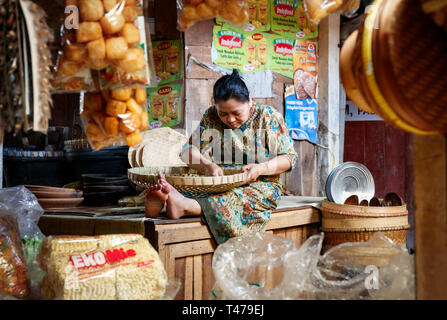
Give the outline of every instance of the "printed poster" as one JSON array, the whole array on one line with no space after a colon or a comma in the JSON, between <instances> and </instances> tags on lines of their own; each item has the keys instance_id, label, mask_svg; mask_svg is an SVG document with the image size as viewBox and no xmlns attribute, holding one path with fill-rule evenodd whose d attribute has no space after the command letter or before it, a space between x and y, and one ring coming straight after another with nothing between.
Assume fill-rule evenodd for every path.
<instances>
[{"instance_id":1,"label":"printed poster","mask_svg":"<svg viewBox=\"0 0 447 320\"><path fill-rule=\"evenodd\" d=\"M297 39L295 43L293 55L293 78L297 99L317 99L317 85L318 63L318 48L316 40L301 40Z\"/></svg>"},{"instance_id":2,"label":"printed poster","mask_svg":"<svg viewBox=\"0 0 447 320\"><path fill-rule=\"evenodd\" d=\"M298 99L295 94L295 90L293 85L286 87L285 94L285 121L289 129L289 133L292 139L297 140L306 140L314 144L318 143L318 138L317 99Z\"/></svg>"},{"instance_id":3,"label":"printed poster","mask_svg":"<svg viewBox=\"0 0 447 320\"><path fill-rule=\"evenodd\" d=\"M183 48L181 40L166 40L164 41L153 41L152 44L154 66L157 78L159 85L176 81L182 79L183 61Z\"/></svg>"},{"instance_id":4,"label":"printed poster","mask_svg":"<svg viewBox=\"0 0 447 320\"><path fill-rule=\"evenodd\" d=\"M318 37L318 26L312 23L308 20L304 9L303 0L270 0L271 3L270 8L270 19L271 31L283 35L293 36L299 39L310 39Z\"/></svg>"},{"instance_id":5,"label":"printed poster","mask_svg":"<svg viewBox=\"0 0 447 320\"><path fill-rule=\"evenodd\" d=\"M268 34L269 43L270 61L269 66L272 71L276 73L280 74L289 78L293 78L293 60L294 46L295 38L290 36L285 36L270 34Z\"/></svg>"},{"instance_id":6,"label":"printed poster","mask_svg":"<svg viewBox=\"0 0 447 320\"><path fill-rule=\"evenodd\" d=\"M242 33L242 30L250 32L261 32L270 30L270 10L271 0L248 0L247 3L248 7L249 19L249 23L244 29L238 28ZM225 27L235 28L236 27L228 23L224 20L220 18L216 18L216 23Z\"/></svg>"},{"instance_id":7,"label":"printed poster","mask_svg":"<svg viewBox=\"0 0 447 320\"><path fill-rule=\"evenodd\" d=\"M155 88L148 88L147 91L148 108L149 118L149 129L152 129L162 127L172 127L180 124L183 116L182 101L182 84L166 84L164 85L160 85Z\"/></svg>"}]
</instances>

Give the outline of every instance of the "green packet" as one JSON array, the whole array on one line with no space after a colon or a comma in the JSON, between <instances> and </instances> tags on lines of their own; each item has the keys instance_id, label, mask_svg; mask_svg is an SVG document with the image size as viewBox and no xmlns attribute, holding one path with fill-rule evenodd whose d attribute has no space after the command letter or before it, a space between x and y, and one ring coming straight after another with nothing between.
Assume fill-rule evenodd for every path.
<instances>
[{"instance_id":1,"label":"green packet","mask_svg":"<svg viewBox=\"0 0 447 320\"><path fill-rule=\"evenodd\" d=\"M215 26L213 30L213 37L212 60L213 63L227 69L237 69L242 73L249 73L257 71L265 70L269 68L268 47L268 42L265 33L240 31L240 29L232 29L229 27Z\"/></svg>"},{"instance_id":2,"label":"green packet","mask_svg":"<svg viewBox=\"0 0 447 320\"><path fill-rule=\"evenodd\" d=\"M181 40L166 40L164 41L152 41L152 47L153 55L155 72L157 77L158 85L173 82L182 79L183 61L183 48Z\"/></svg>"},{"instance_id":3,"label":"green packet","mask_svg":"<svg viewBox=\"0 0 447 320\"><path fill-rule=\"evenodd\" d=\"M303 3L303 0L270 0L271 3L270 8L270 17L271 31L283 35L294 36L299 39L310 39L318 37L318 26L310 22L307 18Z\"/></svg>"},{"instance_id":4,"label":"green packet","mask_svg":"<svg viewBox=\"0 0 447 320\"><path fill-rule=\"evenodd\" d=\"M182 104L182 94L183 84L167 84L161 85L155 88L146 88L148 105L149 123L149 129L152 129L162 127L172 127L178 125L182 122L183 113Z\"/></svg>"},{"instance_id":5,"label":"green packet","mask_svg":"<svg viewBox=\"0 0 447 320\"><path fill-rule=\"evenodd\" d=\"M280 74L289 78L293 78L293 55L294 51L295 37L291 36L270 34L267 35L269 46L268 50L270 52L269 56L270 60L269 62L270 68L273 72Z\"/></svg>"}]
</instances>

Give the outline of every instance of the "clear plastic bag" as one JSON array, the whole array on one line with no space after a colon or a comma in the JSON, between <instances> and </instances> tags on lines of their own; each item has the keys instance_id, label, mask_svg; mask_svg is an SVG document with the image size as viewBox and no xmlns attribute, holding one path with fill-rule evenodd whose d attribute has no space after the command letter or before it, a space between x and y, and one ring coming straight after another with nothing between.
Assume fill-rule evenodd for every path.
<instances>
[{"instance_id":1,"label":"clear plastic bag","mask_svg":"<svg viewBox=\"0 0 447 320\"><path fill-rule=\"evenodd\" d=\"M268 233L258 233L230 239L216 249L213 259L213 269L216 281L211 298L218 299L245 299L249 300L266 299L415 299L414 258L402 247L394 243L381 233L377 233L367 242L345 243L332 248L323 255L320 255L324 237L323 233L310 237L300 248L296 248L292 241Z\"/></svg>"},{"instance_id":2,"label":"clear plastic bag","mask_svg":"<svg viewBox=\"0 0 447 320\"><path fill-rule=\"evenodd\" d=\"M168 283L166 272L158 254L146 238L139 234L110 234L112 235L89 236L49 236L44 241L38 258L42 267L47 273L42 282L42 299L73 300L138 300L169 299L176 295L179 286L177 282Z\"/></svg>"},{"instance_id":3,"label":"clear plastic bag","mask_svg":"<svg viewBox=\"0 0 447 320\"><path fill-rule=\"evenodd\" d=\"M58 55L54 85L56 91L90 91L111 89L125 86L138 87L156 86L156 79L153 70L153 63L150 34L143 15L143 0L72 0L66 2L65 12L66 16L64 24L61 28L62 49Z\"/></svg>"},{"instance_id":4,"label":"clear plastic bag","mask_svg":"<svg viewBox=\"0 0 447 320\"><path fill-rule=\"evenodd\" d=\"M35 263L35 257L39 249L39 243L44 236L38 226L38 220L44 211L39 204L36 197L27 189L23 186L0 189L0 292L12 296L19 298L24 298L29 296L32 288L36 288L39 281L40 271L38 267Z\"/></svg>"},{"instance_id":5,"label":"clear plastic bag","mask_svg":"<svg viewBox=\"0 0 447 320\"><path fill-rule=\"evenodd\" d=\"M317 24L323 19L330 13L335 12L341 10L342 13L350 14L358 9L360 5L360 0L303 0L305 10L309 20L313 23Z\"/></svg>"},{"instance_id":6,"label":"clear plastic bag","mask_svg":"<svg viewBox=\"0 0 447 320\"><path fill-rule=\"evenodd\" d=\"M178 28L180 31L184 31L199 21L218 17L229 23L238 27L244 28L249 22L249 17L248 0L177 0L178 18Z\"/></svg>"},{"instance_id":7,"label":"clear plastic bag","mask_svg":"<svg viewBox=\"0 0 447 320\"><path fill-rule=\"evenodd\" d=\"M113 145L123 145L134 146L138 144L142 141L141 131L145 131L149 125L149 116L147 110L146 93L146 89L140 88L133 89L130 87L115 89L98 92L93 92L81 93L80 99L81 111L81 119L83 127L90 144L95 151Z\"/></svg>"}]
</instances>

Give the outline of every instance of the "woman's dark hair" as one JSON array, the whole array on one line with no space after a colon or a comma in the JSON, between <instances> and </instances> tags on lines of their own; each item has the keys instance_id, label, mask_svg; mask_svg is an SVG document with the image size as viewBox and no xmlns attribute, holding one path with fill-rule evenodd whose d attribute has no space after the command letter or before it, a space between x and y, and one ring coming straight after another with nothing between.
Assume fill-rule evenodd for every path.
<instances>
[{"instance_id":1,"label":"woman's dark hair","mask_svg":"<svg viewBox=\"0 0 447 320\"><path fill-rule=\"evenodd\" d=\"M241 78L237 70L233 69L232 75L226 75L217 80L213 88L213 98L215 103L218 103L220 101L227 101L230 99L235 99L241 102L249 102L249 92L247 86Z\"/></svg>"}]
</instances>

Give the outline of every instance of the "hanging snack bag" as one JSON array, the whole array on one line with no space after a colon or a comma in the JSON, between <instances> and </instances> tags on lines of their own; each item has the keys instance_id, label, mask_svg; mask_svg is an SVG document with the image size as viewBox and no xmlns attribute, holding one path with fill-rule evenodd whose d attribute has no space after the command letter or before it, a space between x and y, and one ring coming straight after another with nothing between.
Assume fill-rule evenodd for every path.
<instances>
[{"instance_id":1,"label":"hanging snack bag","mask_svg":"<svg viewBox=\"0 0 447 320\"><path fill-rule=\"evenodd\" d=\"M121 145L125 143L129 146L134 146L140 143L142 139L140 132L146 130L149 124L149 119L146 104L146 89L140 88L123 87L123 88L81 94L81 104L83 107L81 111L81 118L85 133L93 149L98 150L113 145Z\"/></svg>"},{"instance_id":2,"label":"hanging snack bag","mask_svg":"<svg viewBox=\"0 0 447 320\"><path fill-rule=\"evenodd\" d=\"M303 0L306 12L309 19L312 23L317 24L323 19L330 13L335 12L340 10L344 14L350 13L355 11L359 8L360 4L360 0Z\"/></svg>"},{"instance_id":3,"label":"hanging snack bag","mask_svg":"<svg viewBox=\"0 0 447 320\"><path fill-rule=\"evenodd\" d=\"M155 75L151 72L153 65L150 42L150 34L147 30L143 14L143 0L73 0L66 2L66 12L68 12L63 29L63 47L58 57L56 72L56 90L77 91L83 90L90 91L99 89L103 90L117 88L125 86L144 87L155 85ZM100 83L93 81L97 76Z\"/></svg>"},{"instance_id":4,"label":"hanging snack bag","mask_svg":"<svg viewBox=\"0 0 447 320\"><path fill-rule=\"evenodd\" d=\"M248 17L249 22L244 31L254 32L254 31L258 32L270 30L270 8L271 0L248 0L247 4L249 19ZM224 25L226 21L218 17L215 22L220 25Z\"/></svg>"},{"instance_id":5,"label":"hanging snack bag","mask_svg":"<svg viewBox=\"0 0 447 320\"><path fill-rule=\"evenodd\" d=\"M244 27L248 24L249 20L248 0L177 0L178 16L178 27L181 32L186 30L197 22L203 20L212 19L218 17L233 25L240 27Z\"/></svg>"}]
</instances>

